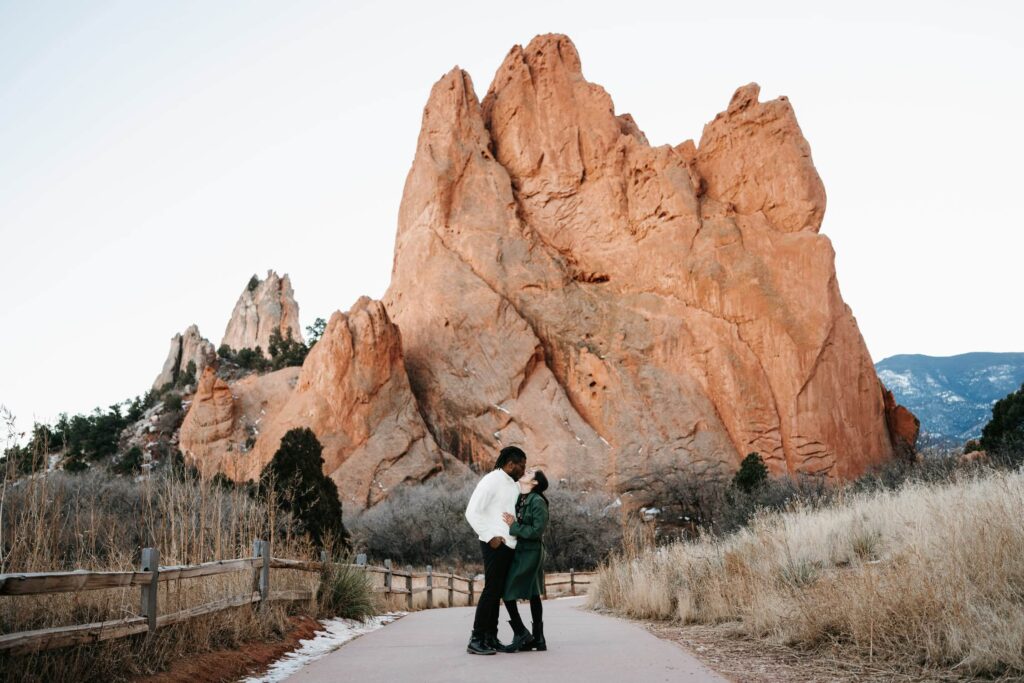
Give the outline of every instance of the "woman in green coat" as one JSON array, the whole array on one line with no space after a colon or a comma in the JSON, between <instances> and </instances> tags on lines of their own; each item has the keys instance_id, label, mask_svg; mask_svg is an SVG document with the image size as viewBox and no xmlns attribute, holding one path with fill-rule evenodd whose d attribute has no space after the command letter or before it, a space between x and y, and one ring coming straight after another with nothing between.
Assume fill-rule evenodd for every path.
<instances>
[{"instance_id":1,"label":"woman in green coat","mask_svg":"<svg viewBox=\"0 0 1024 683\"><path fill-rule=\"evenodd\" d=\"M508 513L504 513L504 520L510 527L510 532L517 540L514 558L508 574L503 598L515 636L507 651L511 652L534 649L540 651L547 650L543 630L542 614L543 570L544 555L543 536L549 519L548 504L544 492L548 487L548 480L542 471L536 470L527 474L519 481L521 493L517 502L515 517ZM527 630L519 614L516 601L520 599L530 599L533 633Z\"/></svg>"}]
</instances>

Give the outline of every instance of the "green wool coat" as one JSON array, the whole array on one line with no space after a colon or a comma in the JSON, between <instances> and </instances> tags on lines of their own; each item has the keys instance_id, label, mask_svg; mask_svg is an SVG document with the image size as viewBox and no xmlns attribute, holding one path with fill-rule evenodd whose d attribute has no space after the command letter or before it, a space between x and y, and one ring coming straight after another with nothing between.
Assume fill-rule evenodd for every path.
<instances>
[{"instance_id":1,"label":"green wool coat","mask_svg":"<svg viewBox=\"0 0 1024 683\"><path fill-rule=\"evenodd\" d=\"M529 493L523 503L516 520L510 527L510 533L517 538L514 558L508 574L503 600L526 599L541 595L543 591L543 573L544 551L542 538L549 519L548 504L540 494Z\"/></svg>"}]
</instances>

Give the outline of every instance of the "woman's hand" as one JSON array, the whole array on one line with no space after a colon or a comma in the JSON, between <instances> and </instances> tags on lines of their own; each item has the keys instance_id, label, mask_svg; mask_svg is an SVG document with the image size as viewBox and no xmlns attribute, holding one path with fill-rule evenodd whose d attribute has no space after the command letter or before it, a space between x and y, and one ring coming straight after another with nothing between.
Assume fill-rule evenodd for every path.
<instances>
[{"instance_id":1,"label":"woman's hand","mask_svg":"<svg viewBox=\"0 0 1024 683\"><path fill-rule=\"evenodd\" d=\"M515 521L515 517L511 514L506 512L502 514L504 522L508 525L512 525Z\"/></svg>"}]
</instances>

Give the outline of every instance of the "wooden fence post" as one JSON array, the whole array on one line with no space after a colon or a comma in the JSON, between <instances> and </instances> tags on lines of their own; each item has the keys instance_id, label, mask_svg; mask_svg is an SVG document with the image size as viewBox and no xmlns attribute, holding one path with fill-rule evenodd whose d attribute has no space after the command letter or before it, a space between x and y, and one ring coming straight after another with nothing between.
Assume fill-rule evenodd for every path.
<instances>
[{"instance_id":1,"label":"wooden fence post","mask_svg":"<svg viewBox=\"0 0 1024 683\"><path fill-rule=\"evenodd\" d=\"M148 585L141 586L141 614L148 619L148 632L154 632L157 627L159 572L159 551L155 548L144 548L142 552L141 572L151 572L151 577Z\"/></svg>"},{"instance_id":2,"label":"wooden fence post","mask_svg":"<svg viewBox=\"0 0 1024 683\"><path fill-rule=\"evenodd\" d=\"M542 598L547 600L547 574L542 571Z\"/></svg>"},{"instance_id":3,"label":"wooden fence post","mask_svg":"<svg viewBox=\"0 0 1024 683\"><path fill-rule=\"evenodd\" d=\"M433 573L431 565L427 565L426 570L427 575L426 579L427 609L431 609L433 606Z\"/></svg>"},{"instance_id":4,"label":"wooden fence post","mask_svg":"<svg viewBox=\"0 0 1024 683\"><path fill-rule=\"evenodd\" d=\"M575 575L574 568L570 568L570 585L571 593L574 597L576 595L575 580Z\"/></svg>"},{"instance_id":5,"label":"wooden fence post","mask_svg":"<svg viewBox=\"0 0 1024 683\"><path fill-rule=\"evenodd\" d=\"M328 556L326 550L321 550L320 555L320 560L322 567L320 568L324 571L326 571L328 567Z\"/></svg>"},{"instance_id":6,"label":"wooden fence post","mask_svg":"<svg viewBox=\"0 0 1024 683\"><path fill-rule=\"evenodd\" d=\"M412 611L413 607L412 578L412 565L406 565L406 580L407 602L408 610Z\"/></svg>"},{"instance_id":7,"label":"wooden fence post","mask_svg":"<svg viewBox=\"0 0 1024 683\"><path fill-rule=\"evenodd\" d=\"M385 577L385 595L390 595L392 591L392 582L393 578L392 571L392 564L390 559L384 559L384 566L386 570Z\"/></svg>"},{"instance_id":8,"label":"wooden fence post","mask_svg":"<svg viewBox=\"0 0 1024 683\"><path fill-rule=\"evenodd\" d=\"M448 607L454 607L454 568L450 566L448 576Z\"/></svg>"},{"instance_id":9,"label":"wooden fence post","mask_svg":"<svg viewBox=\"0 0 1024 683\"><path fill-rule=\"evenodd\" d=\"M263 559L261 567L257 568L254 578L254 590L258 590L261 597L261 601L266 601L269 594L270 543L259 539L254 542L254 557Z\"/></svg>"},{"instance_id":10,"label":"wooden fence post","mask_svg":"<svg viewBox=\"0 0 1024 683\"><path fill-rule=\"evenodd\" d=\"M475 577L470 576L467 581L469 606L473 606L474 599Z\"/></svg>"}]
</instances>

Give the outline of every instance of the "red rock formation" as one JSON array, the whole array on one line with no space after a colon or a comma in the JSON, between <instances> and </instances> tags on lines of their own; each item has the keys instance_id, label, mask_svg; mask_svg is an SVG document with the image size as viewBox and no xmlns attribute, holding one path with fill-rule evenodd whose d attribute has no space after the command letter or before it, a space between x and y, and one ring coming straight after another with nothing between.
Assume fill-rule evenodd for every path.
<instances>
[{"instance_id":1,"label":"red rock formation","mask_svg":"<svg viewBox=\"0 0 1024 683\"><path fill-rule=\"evenodd\" d=\"M256 480L277 450L286 431L298 427L310 427L323 445L324 471L334 479L347 509L358 509L376 503L394 487L404 483L419 482L447 468L464 469L463 464L442 454L419 414L404 366L400 333L379 302L362 297L347 314L336 312L301 368L289 368L260 377L251 376L229 386L209 369L203 376L180 434L182 449L207 477L220 471L236 481Z\"/></svg>"},{"instance_id":2,"label":"red rock formation","mask_svg":"<svg viewBox=\"0 0 1024 683\"><path fill-rule=\"evenodd\" d=\"M700 144L651 147L630 115L617 116L608 93L584 79L576 49L565 36L547 35L509 51L481 105L467 73L455 68L433 86L401 204L392 283L384 302L402 332L412 389L440 446L465 461L489 463L500 446L516 442L557 477L567 476L642 496L666 467L729 472L750 451L760 452L774 473L805 472L852 478L895 452L877 377L852 314L838 292L831 243L818 232L826 206L824 190L788 100L759 103L756 84L739 89L727 109L706 126Z\"/></svg>"},{"instance_id":3,"label":"red rock formation","mask_svg":"<svg viewBox=\"0 0 1024 683\"><path fill-rule=\"evenodd\" d=\"M269 345L271 334L276 330L285 339L290 334L295 341L303 342L299 319L299 311L288 274L280 277L271 269L263 281L256 279L255 287L247 286L239 297L226 328L222 344L236 350L259 347L265 356L269 357Z\"/></svg>"},{"instance_id":4,"label":"red rock formation","mask_svg":"<svg viewBox=\"0 0 1024 683\"><path fill-rule=\"evenodd\" d=\"M262 424L277 413L286 403L299 375L299 368L291 367L264 375L251 375L230 384L217 376L213 367L207 367L199 379L197 389L180 430L179 443L187 462L197 467L203 476L208 477L220 472L237 481L255 478L250 463L253 459L252 450Z\"/></svg>"},{"instance_id":5,"label":"red rock formation","mask_svg":"<svg viewBox=\"0 0 1024 683\"><path fill-rule=\"evenodd\" d=\"M345 314L337 311L330 319L323 335L310 352L302 368L295 388L279 411L265 422L251 457L246 459L242 478L254 478L275 453L285 432L296 427L310 427L323 445L324 470L336 483L347 509L371 506L399 484L420 481L445 469L446 462L418 412L405 369L399 330L389 319L382 303L363 297ZM449 458L447 466L461 466Z\"/></svg>"},{"instance_id":6,"label":"red rock formation","mask_svg":"<svg viewBox=\"0 0 1024 683\"><path fill-rule=\"evenodd\" d=\"M882 389L886 422L894 448L897 454L909 459L914 455L920 430L920 421L905 407L896 403L892 392L886 389L883 384Z\"/></svg>"},{"instance_id":7,"label":"red rock formation","mask_svg":"<svg viewBox=\"0 0 1024 683\"><path fill-rule=\"evenodd\" d=\"M173 383L177 381L181 372L185 371L190 361L196 365L196 376L201 376L206 367L214 363L216 359L216 352L213 346L209 341L202 337L196 325L191 325L181 334L177 334L172 338L168 355L160 373L152 385L152 389L159 389L168 383Z\"/></svg>"}]
</instances>

